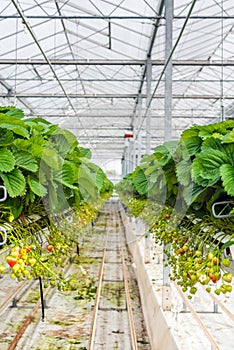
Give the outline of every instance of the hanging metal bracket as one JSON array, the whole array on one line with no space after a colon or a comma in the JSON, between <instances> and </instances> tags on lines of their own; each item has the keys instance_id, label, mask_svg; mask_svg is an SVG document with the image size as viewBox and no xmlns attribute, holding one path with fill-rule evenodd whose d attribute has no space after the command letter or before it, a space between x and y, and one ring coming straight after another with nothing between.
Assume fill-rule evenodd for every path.
<instances>
[{"instance_id":1,"label":"hanging metal bracket","mask_svg":"<svg viewBox=\"0 0 234 350\"><path fill-rule=\"evenodd\" d=\"M7 191L5 187L5 186L0 185L0 189L4 190L3 191L3 196L4 197L0 198L0 202L2 202L6 200L7 196Z\"/></svg>"},{"instance_id":2,"label":"hanging metal bracket","mask_svg":"<svg viewBox=\"0 0 234 350\"><path fill-rule=\"evenodd\" d=\"M220 201L222 202L217 202L212 205L212 213L215 218L225 218L234 217L234 213L230 213L234 208L234 201Z\"/></svg>"},{"instance_id":3,"label":"hanging metal bracket","mask_svg":"<svg viewBox=\"0 0 234 350\"><path fill-rule=\"evenodd\" d=\"M0 232L3 233L3 239L4 240L0 241L0 246L5 244L7 240L7 233L5 228L1 226L0 227ZM0 199L0 202L2 202L6 200L7 196L7 191L4 185L3 187L1 184L0 189L4 190L3 191L3 195Z\"/></svg>"},{"instance_id":4,"label":"hanging metal bracket","mask_svg":"<svg viewBox=\"0 0 234 350\"><path fill-rule=\"evenodd\" d=\"M1 226L0 227L0 232L4 233L3 234L2 237L3 235L3 241L0 242L0 246L5 244L7 240L7 233L5 228Z\"/></svg>"}]
</instances>

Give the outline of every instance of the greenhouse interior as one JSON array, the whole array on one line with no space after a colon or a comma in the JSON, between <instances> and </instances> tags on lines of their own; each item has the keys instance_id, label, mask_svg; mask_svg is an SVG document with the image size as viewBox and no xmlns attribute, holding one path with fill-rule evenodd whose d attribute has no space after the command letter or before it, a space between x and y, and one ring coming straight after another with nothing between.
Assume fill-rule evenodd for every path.
<instances>
[{"instance_id":1,"label":"greenhouse interior","mask_svg":"<svg viewBox=\"0 0 234 350\"><path fill-rule=\"evenodd\" d=\"M0 350L19 350L138 350L233 350L234 346L234 122L234 5L232 0L0 0L0 270Z\"/></svg>"}]
</instances>

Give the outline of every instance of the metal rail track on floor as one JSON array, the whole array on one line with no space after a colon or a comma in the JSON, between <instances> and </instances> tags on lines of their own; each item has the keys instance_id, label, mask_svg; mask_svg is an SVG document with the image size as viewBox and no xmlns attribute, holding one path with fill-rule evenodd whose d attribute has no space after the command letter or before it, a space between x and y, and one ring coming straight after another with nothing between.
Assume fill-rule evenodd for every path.
<instances>
[{"instance_id":1,"label":"metal rail track on floor","mask_svg":"<svg viewBox=\"0 0 234 350\"><path fill-rule=\"evenodd\" d=\"M116 244L116 247L114 248L107 247L109 236L110 238L111 222L111 218L109 218L108 226L106 230L106 234L105 245L103 250L103 254L98 279L98 284L95 303L92 323L90 337L89 345L88 350L95 350L95 340L98 321L98 315L100 311L112 311L116 311L127 312L128 316L128 320L130 333L131 343L131 348L134 350L138 349L136 334L133 316L132 309L128 280L128 275L125 260L124 239L120 230L121 226L119 212L114 212L115 216L117 216L117 220L115 222L115 228L118 240L111 240L112 245ZM118 266L120 270L122 265L123 280L126 302L126 308L117 307L119 308L105 308L100 306L100 302L101 298L103 283L105 283L106 279L104 279L104 271L106 263L106 256L107 252L119 252L121 261L114 261L112 265L122 264ZM113 283L121 281L117 279L107 280ZM112 209L113 211L113 204Z\"/></svg>"},{"instance_id":2,"label":"metal rail track on floor","mask_svg":"<svg viewBox=\"0 0 234 350\"><path fill-rule=\"evenodd\" d=\"M24 280L26 281L23 281L21 285L20 285L9 295L8 296L0 306L0 314L2 313L9 304L21 290L23 290L24 287L29 283L28 280Z\"/></svg>"},{"instance_id":3,"label":"metal rail track on floor","mask_svg":"<svg viewBox=\"0 0 234 350\"><path fill-rule=\"evenodd\" d=\"M8 350L14 350L17 346L21 338L22 338L28 327L31 323L36 313L42 304L42 299L40 295L35 305L32 310L22 324L20 328L16 334L13 340L9 345L7 349ZM49 293L52 289L52 287L48 287L43 293L43 297L45 298ZM65 265L69 263L67 262L70 262L70 257L66 259L65 264ZM25 286L25 284L29 281L25 281L25 283L23 283L23 286ZM18 289L17 292L23 288L20 286L21 288ZM10 297L12 298L12 294ZM16 295L16 293L13 294ZM69 268L68 266L68 268L67 271Z\"/></svg>"},{"instance_id":4,"label":"metal rail track on floor","mask_svg":"<svg viewBox=\"0 0 234 350\"><path fill-rule=\"evenodd\" d=\"M8 350L14 350L16 347L20 339L21 339L27 328L30 324L31 323L34 316L39 308L41 304L41 299L39 298L33 309L29 315L24 322L19 330L11 343L8 348ZM47 295L50 289L49 287L45 292L44 294L44 298Z\"/></svg>"}]
</instances>

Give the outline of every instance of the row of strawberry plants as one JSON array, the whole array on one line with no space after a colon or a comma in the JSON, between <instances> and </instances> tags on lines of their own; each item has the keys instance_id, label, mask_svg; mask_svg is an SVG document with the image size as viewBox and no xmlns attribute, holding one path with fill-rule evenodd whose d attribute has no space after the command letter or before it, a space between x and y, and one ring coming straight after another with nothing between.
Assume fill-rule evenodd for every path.
<instances>
[{"instance_id":1,"label":"row of strawberry plants","mask_svg":"<svg viewBox=\"0 0 234 350\"><path fill-rule=\"evenodd\" d=\"M216 294L231 292L232 274L229 269L230 257L223 257L225 250L234 244L233 237L234 177L234 121L226 121L219 123L203 126L195 125L182 133L180 140L166 143L157 147L152 155L145 155L140 165L131 173L126 175L124 179L116 186L122 200L133 215L141 217L147 224L157 243L165 245L168 258L168 263L171 267L171 278L182 286L184 291L189 290L191 294L195 294L197 282L208 286L206 291L210 291L210 284L214 286ZM215 219L212 214L212 204L223 201L231 202L228 214L230 218L220 219Z\"/></svg>"},{"instance_id":2,"label":"row of strawberry plants","mask_svg":"<svg viewBox=\"0 0 234 350\"><path fill-rule=\"evenodd\" d=\"M70 131L62 129L57 125L50 123L42 118L26 118L21 110L11 107L0 107L0 185L5 187L7 192L7 199L0 204L0 226L6 230L8 239L7 244L1 248L9 250L6 260L10 268L11 277L15 277L19 280L35 278L41 276L52 285L56 283L62 289L74 288L74 280L65 279L61 271L64 267L64 260L71 252L75 245L79 243L80 236L90 222L96 218L97 214L111 194L114 186L107 178L102 169L90 161L91 154L89 149L80 147L76 138ZM67 213L74 218L72 222L67 220L63 213ZM3 262L0 266L0 273L4 273L6 266Z\"/></svg>"}]
</instances>

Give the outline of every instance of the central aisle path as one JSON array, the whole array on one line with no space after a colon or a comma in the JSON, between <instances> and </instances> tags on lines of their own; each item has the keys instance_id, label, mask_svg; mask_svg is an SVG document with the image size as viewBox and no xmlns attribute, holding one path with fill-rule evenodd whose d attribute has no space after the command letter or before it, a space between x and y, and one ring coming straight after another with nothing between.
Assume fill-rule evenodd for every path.
<instances>
[{"instance_id":1,"label":"central aisle path","mask_svg":"<svg viewBox=\"0 0 234 350\"><path fill-rule=\"evenodd\" d=\"M106 219L105 238L103 242L103 253L102 260L103 264L100 271L99 280L99 290L95 307L95 315L93 321L94 326L90 349L119 349L123 350L140 349L150 349L149 341L147 337L140 302L140 298L130 254L126 246L125 231L120 215L118 202L110 202L106 205L105 210L102 214Z\"/></svg>"}]
</instances>

